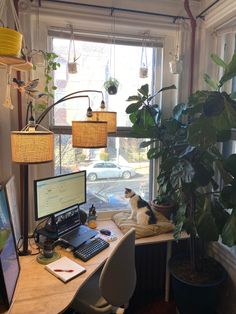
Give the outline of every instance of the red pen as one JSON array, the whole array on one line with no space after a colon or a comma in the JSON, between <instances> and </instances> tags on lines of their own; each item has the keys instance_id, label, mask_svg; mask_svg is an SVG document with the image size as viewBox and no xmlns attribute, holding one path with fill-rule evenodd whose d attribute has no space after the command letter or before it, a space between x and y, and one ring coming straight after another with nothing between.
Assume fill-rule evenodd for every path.
<instances>
[{"instance_id":1,"label":"red pen","mask_svg":"<svg viewBox=\"0 0 236 314\"><path fill-rule=\"evenodd\" d=\"M75 270L69 269L54 269L55 272L72 272Z\"/></svg>"}]
</instances>

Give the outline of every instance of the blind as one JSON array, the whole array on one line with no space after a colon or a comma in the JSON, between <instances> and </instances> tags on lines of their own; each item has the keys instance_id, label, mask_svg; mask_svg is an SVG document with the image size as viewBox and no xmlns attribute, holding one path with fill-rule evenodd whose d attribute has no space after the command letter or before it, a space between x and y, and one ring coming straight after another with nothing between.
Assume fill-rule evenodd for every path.
<instances>
[{"instance_id":1,"label":"blind","mask_svg":"<svg viewBox=\"0 0 236 314\"><path fill-rule=\"evenodd\" d=\"M115 33L116 34L101 32L90 32L83 30L79 30L73 29L74 39L77 40L92 42L109 43L115 38L115 44L127 45L136 46L142 46L144 36L143 34L137 35L131 35ZM62 38L66 39L70 39L71 35L71 30L64 28L57 28L51 27L48 31L48 35L52 37ZM147 35L145 35L145 43L146 47L158 47L162 48L163 46L164 39L160 37L150 37Z\"/></svg>"}]
</instances>

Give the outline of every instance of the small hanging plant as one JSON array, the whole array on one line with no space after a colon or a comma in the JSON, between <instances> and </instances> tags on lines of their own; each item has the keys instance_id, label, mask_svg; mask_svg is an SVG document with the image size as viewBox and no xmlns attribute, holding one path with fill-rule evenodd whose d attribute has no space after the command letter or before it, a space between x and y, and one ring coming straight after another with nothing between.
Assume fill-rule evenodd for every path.
<instances>
[{"instance_id":1,"label":"small hanging plant","mask_svg":"<svg viewBox=\"0 0 236 314\"><path fill-rule=\"evenodd\" d=\"M119 83L119 81L115 78L110 77L107 81L105 81L104 85L103 85L105 89L108 93L109 95L113 95L117 94Z\"/></svg>"}]
</instances>

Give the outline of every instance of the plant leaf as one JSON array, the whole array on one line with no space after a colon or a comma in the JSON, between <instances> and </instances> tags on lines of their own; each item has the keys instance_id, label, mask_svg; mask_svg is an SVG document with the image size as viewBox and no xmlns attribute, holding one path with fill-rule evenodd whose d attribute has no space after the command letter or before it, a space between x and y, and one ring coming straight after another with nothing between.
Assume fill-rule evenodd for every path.
<instances>
[{"instance_id":1,"label":"plant leaf","mask_svg":"<svg viewBox=\"0 0 236 314\"><path fill-rule=\"evenodd\" d=\"M226 82L231 79L235 76L236 76L236 54L234 54L231 61L230 62L225 69L224 73L220 80L219 85L220 87Z\"/></svg>"},{"instance_id":2,"label":"plant leaf","mask_svg":"<svg viewBox=\"0 0 236 314\"><path fill-rule=\"evenodd\" d=\"M213 90L218 90L218 86L216 82L214 81L213 80L206 72L204 75L204 80L209 86L213 88Z\"/></svg>"},{"instance_id":3,"label":"plant leaf","mask_svg":"<svg viewBox=\"0 0 236 314\"><path fill-rule=\"evenodd\" d=\"M133 103L129 105L126 109L126 113L128 114L132 113L136 111L142 106L142 102L136 102L138 103Z\"/></svg>"},{"instance_id":4,"label":"plant leaf","mask_svg":"<svg viewBox=\"0 0 236 314\"><path fill-rule=\"evenodd\" d=\"M236 227L235 229L236 223L236 210L234 209L233 208L233 212L231 215L228 219L223 229L222 234L222 242L228 246L232 247L232 246L236 244Z\"/></svg>"},{"instance_id":5,"label":"plant leaf","mask_svg":"<svg viewBox=\"0 0 236 314\"><path fill-rule=\"evenodd\" d=\"M211 54L211 58L214 62L216 64L224 68L225 69L227 68L227 64L217 55L215 54Z\"/></svg>"}]
</instances>

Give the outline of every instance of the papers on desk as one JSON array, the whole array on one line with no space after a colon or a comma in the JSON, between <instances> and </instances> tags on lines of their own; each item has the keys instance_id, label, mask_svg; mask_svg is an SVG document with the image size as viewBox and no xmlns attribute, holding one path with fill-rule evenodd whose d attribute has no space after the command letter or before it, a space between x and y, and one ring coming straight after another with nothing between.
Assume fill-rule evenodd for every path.
<instances>
[{"instance_id":1,"label":"papers on desk","mask_svg":"<svg viewBox=\"0 0 236 314\"><path fill-rule=\"evenodd\" d=\"M85 272L86 270L84 267L70 259L66 257L63 257L53 262L46 265L45 268L47 270L55 276L57 277L65 283L79 275Z\"/></svg>"}]
</instances>

